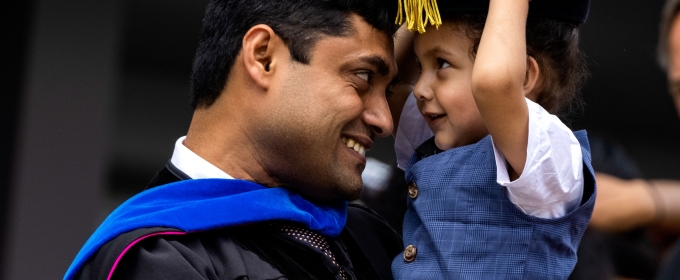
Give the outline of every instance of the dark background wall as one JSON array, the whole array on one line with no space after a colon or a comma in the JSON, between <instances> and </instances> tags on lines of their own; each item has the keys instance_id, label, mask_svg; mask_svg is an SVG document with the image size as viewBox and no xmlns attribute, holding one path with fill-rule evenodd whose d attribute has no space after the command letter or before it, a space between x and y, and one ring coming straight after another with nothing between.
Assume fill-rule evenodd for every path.
<instances>
[{"instance_id":1,"label":"dark background wall","mask_svg":"<svg viewBox=\"0 0 680 280\"><path fill-rule=\"evenodd\" d=\"M121 201L141 190L170 157L176 139L185 134L191 117L189 102L189 76L193 54L199 38L201 21L207 0L191 1L159 0L116 1L36 0L2 10L2 36L2 98L0 105L0 196L1 278L6 279L51 279L61 277L80 246L103 218ZM582 112L571 117L573 127L608 137L622 144L649 178L680 178L680 123L667 93L664 73L656 66L655 55L657 28L662 1L596 1L592 5L590 20L582 27L582 47L588 56L592 76L582 95L586 105ZM368 154L393 165L392 140L385 138Z\"/></svg>"},{"instance_id":2,"label":"dark background wall","mask_svg":"<svg viewBox=\"0 0 680 280\"><path fill-rule=\"evenodd\" d=\"M636 161L644 174L650 178L661 177L680 179L680 123L667 90L665 75L656 64L656 51L658 28L663 1L593 1L590 21L582 27L582 46L590 60L591 80L584 90L583 97L586 103L585 112L574 120L574 128L586 128L590 131L601 134L619 142Z\"/></svg>"},{"instance_id":3,"label":"dark background wall","mask_svg":"<svg viewBox=\"0 0 680 280\"><path fill-rule=\"evenodd\" d=\"M0 141L1 145L0 150L0 225L5 225L8 208L9 185L13 167L15 136L20 97L19 93L23 91L23 79L26 50L28 43L29 24L31 23L31 1L23 1L16 4L15 9L4 9L0 11L0 34L4 34L5 39L13 44L5 44L4 50L0 55L0 83L3 87L2 102L0 102ZM0 240L4 240L4 227L0 227ZM0 254L0 263L2 263L4 255Z\"/></svg>"}]
</instances>

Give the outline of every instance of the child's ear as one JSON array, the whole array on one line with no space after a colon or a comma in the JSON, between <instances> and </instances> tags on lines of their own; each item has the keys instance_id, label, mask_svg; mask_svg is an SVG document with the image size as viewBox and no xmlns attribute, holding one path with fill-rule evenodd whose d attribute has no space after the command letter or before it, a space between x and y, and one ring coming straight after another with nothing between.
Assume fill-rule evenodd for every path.
<instances>
[{"instance_id":1,"label":"child's ear","mask_svg":"<svg viewBox=\"0 0 680 280\"><path fill-rule=\"evenodd\" d=\"M524 95L530 99L534 100L530 94L535 91L536 88L539 83L540 75L540 69L538 64L535 58L531 56L527 56L527 62L525 78L523 86Z\"/></svg>"}]
</instances>

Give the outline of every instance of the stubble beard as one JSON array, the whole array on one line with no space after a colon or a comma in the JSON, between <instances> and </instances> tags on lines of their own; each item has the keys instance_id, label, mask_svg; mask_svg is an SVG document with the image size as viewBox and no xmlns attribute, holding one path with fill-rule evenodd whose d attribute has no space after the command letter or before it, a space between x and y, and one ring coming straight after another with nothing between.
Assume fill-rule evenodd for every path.
<instances>
[{"instance_id":1,"label":"stubble beard","mask_svg":"<svg viewBox=\"0 0 680 280\"><path fill-rule=\"evenodd\" d=\"M267 136L258 146L258 156L270 177L274 178L281 186L298 193L310 200L328 203L333 203L341 201L351 201L359 198L362 191L362 183L361 174L365 166L361 164L353 164L347 161L341 149L346 148L336 143L333 149L323 148L334 144L321 144L314 140L320 138L313 136L300 138L293 136L292 131L271 128L265 128ZM301 130L293 133L303 133Z\"/></svg>"}]
</instances>

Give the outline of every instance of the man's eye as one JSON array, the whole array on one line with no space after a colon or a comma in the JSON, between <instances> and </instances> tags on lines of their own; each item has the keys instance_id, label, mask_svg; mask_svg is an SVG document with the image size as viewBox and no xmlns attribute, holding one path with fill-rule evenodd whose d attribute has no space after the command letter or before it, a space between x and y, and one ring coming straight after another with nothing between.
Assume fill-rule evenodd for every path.
<instances>
[{"instance_id":1,"label":"man's eye","mask_svg":"<svg viewBox=\"0 0 680 280\"><path fill-rule=\"evenodd\" d=\"M366 81L367 82L368 82L370 77L369 73L357 73L356 75L360 78Z\"/></svg>"},{"instance_id":2,"label":"man's eye","mask_svg":"<svg viewBox=\"0 0 680 280\"><path fill-rule=\"evenodd\" d=\"M451 66L449 63L442 59L438 59L438 64L440 69L447 68Z\"/></svg>"}]
</instances>

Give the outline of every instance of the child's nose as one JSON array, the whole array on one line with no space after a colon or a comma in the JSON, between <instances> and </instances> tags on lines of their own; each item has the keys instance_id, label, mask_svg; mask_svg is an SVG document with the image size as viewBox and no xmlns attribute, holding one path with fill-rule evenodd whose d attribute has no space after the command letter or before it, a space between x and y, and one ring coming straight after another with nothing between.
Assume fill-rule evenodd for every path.
<instances>
[{"instance_id":1,"label":"child's nose","mask_svg":"<svg viewBox=\"0 0 680 280\"><path fill-rule=\"evenodd\" d=\"M421 75L416 84L414 88L414 95L418 101L419 100L423 101L426 100L430 100L432 99L434 94L433 93L428 77L425 75Z\"/></svg>"}]
</instances>

